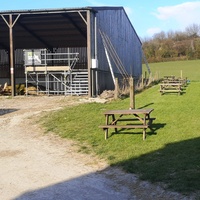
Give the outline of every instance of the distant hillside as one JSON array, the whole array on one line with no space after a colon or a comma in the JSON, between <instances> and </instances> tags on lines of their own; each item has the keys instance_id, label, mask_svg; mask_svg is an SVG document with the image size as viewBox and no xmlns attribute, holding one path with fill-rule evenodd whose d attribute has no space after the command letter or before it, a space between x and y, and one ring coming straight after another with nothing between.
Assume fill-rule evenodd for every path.
<instances>
[{"instance_id":1,"label":"distant hillside","mask_svg":"<svg viewBox=\"0 0 200 200\"><path fill-rule=\"evenodd\" d=\"M156 34L151 38L147 38L143 39L143 50L146 57L149 63L154 62L172 61L179 60L189 60L200 59L200 25L197 25L193 24L192 26L185 28L187 29L183 32L177 31L178 32L173 32L171 31L167 33L163 32Z\"/></svg>"}]
</instances>

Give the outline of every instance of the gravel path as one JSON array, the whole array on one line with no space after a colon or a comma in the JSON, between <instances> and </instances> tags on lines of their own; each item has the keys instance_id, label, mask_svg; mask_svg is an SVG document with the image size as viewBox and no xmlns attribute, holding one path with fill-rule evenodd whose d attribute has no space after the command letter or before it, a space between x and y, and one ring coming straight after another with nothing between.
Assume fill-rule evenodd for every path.
<instances>
[{"instance_id":1,"label":"gravel path","mask_svg":"<svg viewBox=\"0 0 200 200\"><path fill-rule=\"evenodd\" d=\"M146 182L139 181L136 176L124 173L119 169L109 167L104 161L98 160L95 156L78 153L76 145L71 141L61 139L53 134L45 134L42 129L36 122L40 115L52 110L60 109L64 106L70 106L75 104L84 103L87 99L82 100L78 97L48 97L44 96L36 97L18 97L13 98L5 97L0 97L0 191L0 200L77 200L128 200L154 200L158 199L167 200L187 199L179 194L165 191L158 186L152 185Z\"/></svg>"}]
</instances>

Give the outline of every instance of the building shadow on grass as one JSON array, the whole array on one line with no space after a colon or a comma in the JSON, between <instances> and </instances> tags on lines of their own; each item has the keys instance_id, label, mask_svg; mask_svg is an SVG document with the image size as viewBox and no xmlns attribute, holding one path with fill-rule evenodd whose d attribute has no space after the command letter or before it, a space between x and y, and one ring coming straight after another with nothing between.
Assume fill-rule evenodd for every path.
<instances>
[{"instance_id":1,"label":"building shadow on grass","mask_svg":"<svg viewBox=\"0 0 200 200\"><path fill-rule=\"evenodd\" d=\"M168 188L175 192L170 193L170 199L196 199L198 196L200 189L200 165L199 167L200 159L200 138L196 138L189 140L168 144L162 148L150 153L143 155L139 157L126 160L117 163L113 167L109 167L101 171L96 172L81 176L61 182L56 183L42 188L28 191L13 199L16 200L64 200L69 199L73 200L77 199L86 200L91 200L95 199L99 200L110 199L108 200L135 199L157 199L158 195L162 199L163 191ZM158 189L153 190L153 188L145 182L138 183L138 177L142 180L160 184L164 189ZM116 167L120 167L134 174L126 173L120 173ZM183 197L177 196L177 192L182 193ZM137 177L133 174L139 175ZM145 193L146 198L143 197Z\"/></svg>"},{"instance_id":2,"label":"building shadow on grass","mask_svg":"<svg viewBox=\"0 0 200 200\"><path fill-rule=\"evenodd\" d=\"M70 180L68 180L61 182L42 188L25 192L26 193L22 194L12 200L95 200L114 200L131 199L131 192L121 183L117 183L117 180L114 185L109 176L115 176L115 174L109 174L110 169L105 169L104 171L96 172L98 173L93 173L75 178Z\"/></svg>"},{"instance_id":3,"label":"building shadow on grass","mask_svg":"<svg viewBox=\"0 0 200 200\"><path fill-rule=\"evenodd\" d=\"M2 115L9 114L9 113L18 111L18 109L0 109L0 117Z\"/></svg>"},{"instance_id":4,"label":"building shadow on grass","mask_svg":"<svg viewBox=\"0 0 200 200\"><path fill-rule=\"evenodd\" d=\"M188 195L194 193L198 193L198 198L200 195L200 138L196 138L188 140L167 144L163 148L142 156L123 161L115 164L121 166L126 170L133 173L138 174L141 180L148 180L153 183L162 183L164 188L168 188L174 191L182 193Z\"/></svg>"}]
</instances>

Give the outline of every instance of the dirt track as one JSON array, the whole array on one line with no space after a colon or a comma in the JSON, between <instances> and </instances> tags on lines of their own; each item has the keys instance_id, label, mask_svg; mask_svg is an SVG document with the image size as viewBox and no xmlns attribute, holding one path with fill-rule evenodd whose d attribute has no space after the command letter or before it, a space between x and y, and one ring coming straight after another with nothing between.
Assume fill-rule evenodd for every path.
<instances>
[{"instance_id":1,"label":"dirt track","mask_svg":"<svg viewBox=\"0 0 200 200\"><path fill-rule=\"evenodd\" d=\"M52 134L45 134L41 127L38 126L36 122L40 115L51 110L61 109L64 106L68 106L84 102L77 97L48 97L42 96L40 97L18 97L12 98L4 97L0 97L0 191L0 199L3 200L58 200L78 199L85 200L107 200L118 199L122 200L139 199L144 200L157 199L168 200L187 199L176 193L163 191L159 186L155 186L148 183L139 181L136 176L124 173L118 169L108 167L106 163L97 159L94 156L77 153L77 148L74 142L61 139Z\"/></svg>"}]
</instances>

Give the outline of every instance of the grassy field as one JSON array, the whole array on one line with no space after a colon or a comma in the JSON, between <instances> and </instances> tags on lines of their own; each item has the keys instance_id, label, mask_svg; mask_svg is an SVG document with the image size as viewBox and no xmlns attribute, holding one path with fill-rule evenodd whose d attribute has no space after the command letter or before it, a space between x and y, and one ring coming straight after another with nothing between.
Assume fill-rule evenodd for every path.
<instances>
[{"instance_id":1,"label":"grassy field","mask_svg":"<svg viewBox=\"0 0 200 200\"><path fill-rule=\"evenodd\" d=\"M153 75L155 75L157 72L159 76L159 78L161 78L166 75L173 75L177 77L180 77L181 75L181 70L182 72L183 77L187 77L189 80L194 81L200 81L200 76L198 72L200 72L200 60L190 60L186 61L182 61L166 62L154 63L150 63L149 66ZM146 65L143 65L143 74L148 71L147 70Z\"/></svg>"},{"instance_id":2,"label":"grassy field","mask_svg":"<svg viewBox=\"0 0 200 200\"><path fill-rule=\"evenodd\" d=\"M117 134L112 134L114 130L109 130L109 139L104 141L104 131L98 128L99 124L104 124L105 120L103 111L110 109L129 109L130 98L116 100L106 104L94 103L90 103L64 109L58 112L54 112L45 117L43 121L47 131L52 131L64 138L69 138L80 142L80 149L86 153L95 153L101 158L106 159L111 166L118 166L129 172L137 174L143 180L147 180L153 183L157 182L162 183L169 189L189 195L192 193L199 193L200 189L200 127L199 123L200 115L200 107L198 104L200 97L200 60L196 61L175 62L163 63L150 64L152 72L160 71L160 75L174 75L178 76L180 70L183 70L183 76L191 80L187 87L184 89L184 93L181 95L172 94L160 95L159 90L159 85L156 85L136 95L136 108L155 108L151 116L156 118L153 125L154 133L147 129L147 137L145 141L142 140L142 129L126 130Z\"/></svg>"}]
</instances>

